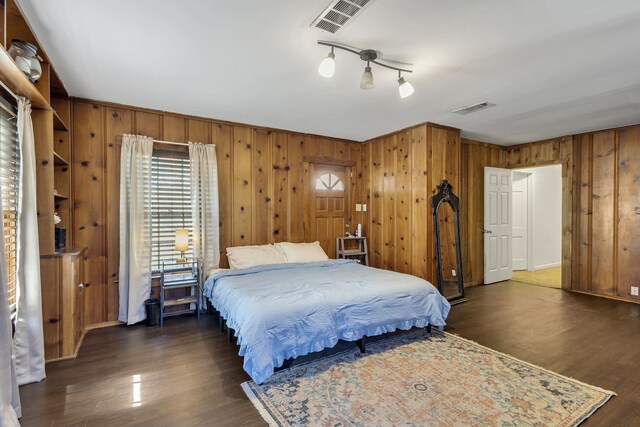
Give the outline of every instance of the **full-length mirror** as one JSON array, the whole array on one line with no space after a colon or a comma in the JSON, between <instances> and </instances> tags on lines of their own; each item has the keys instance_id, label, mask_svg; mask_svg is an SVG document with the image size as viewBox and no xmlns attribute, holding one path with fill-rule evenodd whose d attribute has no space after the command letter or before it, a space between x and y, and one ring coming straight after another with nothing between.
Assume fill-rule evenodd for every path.
<instances>
[{"instance_id":1,"label":"full-length mirror","mask_svg":"<svg viewBox=\"0 0 640 427\"><path fill-rule=\"evenodd\" d=\"M459 217L459 199L452 191L452 187L446 179L437 186L438 192L431 198L431 202L433 214L435 243L437 266L438 290L453 304L466 301L464 293L460 244Z\"/></svg>"}]
</instances>

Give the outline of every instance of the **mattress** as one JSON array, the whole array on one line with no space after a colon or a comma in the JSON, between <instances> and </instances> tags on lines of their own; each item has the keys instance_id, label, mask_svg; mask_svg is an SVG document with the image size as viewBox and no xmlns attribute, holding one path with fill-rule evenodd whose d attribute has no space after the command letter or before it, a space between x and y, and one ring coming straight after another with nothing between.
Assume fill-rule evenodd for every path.
<instances>
[{"instance_id":1,"label":"mattress","mask_svg":"<svg viewBox=\"0 0 640 427\"><path fill-rule=\"evenodd\" d=\"M407 330L413 327L424 327L428 325L443 327L451 305L429 282L414 276L360 265L354 261L341 259L310 263L272 264L237 270L226 270L215 272L206 280L204 293L235 333L240 349L239 354L244 357L244 369L257 384L263 383L287 359L304 355L334 346L339 340L354 341L366 336L374 336L400 329Z\"/></svg>"}]
</instances>

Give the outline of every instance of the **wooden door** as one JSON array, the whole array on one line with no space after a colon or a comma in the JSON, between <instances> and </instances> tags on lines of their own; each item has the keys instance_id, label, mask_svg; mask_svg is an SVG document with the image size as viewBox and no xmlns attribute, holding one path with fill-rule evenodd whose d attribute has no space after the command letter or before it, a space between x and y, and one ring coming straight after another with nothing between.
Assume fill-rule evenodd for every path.
<instances>
[{"instance_id":1,"label":"wooden door","mask_svg":"<svg viewBox=\"0 0 640 427\"><path fill-rule=\"evenodd\" d=\"M59 258L49 256L45 256L40 259L41 266L42 288L41 296L42 300L43 322L43 331L45 350L45 360L58 359L61 355L61 342L62 338L61 327L62 323L61 302L61 283L59 262Z\"/></svg>"},{"instance_id":2,"label":"wooden door","mask_svg":"<svg viewBox=\"0 0 640 427\"><path fill-rule=\"evenodd\" d=\"M512 171L507 169L484 167L484 238L485 260L484 283L488 284L511 279L512 273Z\"/></svg>"},{"instance_id":3,"label":"wooden door","mask_svg":"<svg viewBox=\"0 0 640 427\"><path fill-rule=\"evenodd\" d=\"M310 192L311 196L310 201L311 218L310 231L310 241L318 240L321 246L330 258L334 258L336 253L335 242L336 237L344 236L347 229L346 227L349 221L349 178L350 168L343 166L316 164L310 164L311 185Z\"/></svg>"}]
</instances>

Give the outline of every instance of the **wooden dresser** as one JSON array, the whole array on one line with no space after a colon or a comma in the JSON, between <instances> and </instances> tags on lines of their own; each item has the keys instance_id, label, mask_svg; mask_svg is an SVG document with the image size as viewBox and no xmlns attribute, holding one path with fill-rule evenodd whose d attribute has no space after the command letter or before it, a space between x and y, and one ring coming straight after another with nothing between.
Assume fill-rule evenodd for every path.
<instances>
[{"instance_id":1,"label":"wooden dresser","mask_svg":"<svg viewBox=\"0 0 640 427\"><path fill-rule=\"evenodd\" d=\"M42 303L45 350L45 357L46 361L75 357L85 334L85 310L84 259L85 247L69 247L56 253L41 256Z\"/></svg>"}]
</instances>

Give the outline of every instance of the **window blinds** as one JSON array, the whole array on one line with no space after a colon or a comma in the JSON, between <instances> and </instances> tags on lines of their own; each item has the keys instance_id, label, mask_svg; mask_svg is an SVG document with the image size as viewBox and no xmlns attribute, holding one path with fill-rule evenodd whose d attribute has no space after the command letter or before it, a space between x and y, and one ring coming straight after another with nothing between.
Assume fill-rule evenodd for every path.
<instances>
[{"instance_id":1,"label":"window blinds","mask_svg":"<svg viewBox=\"0 0 640 427\"><path fill-rule=\"evenodd\" d=\"M3 101L0 110L0 183L2 196L3 222L4 226L7 280L8 286L8 299L12 313L16 307L17 238L17 227L18 221L17 217L19 188L20 158L17 130L17 120L15 114L7 112L8 108Z\"/></svg>"},{"instance_id":2,"label":"window blinds","mask_svg":"<svg viewBox=\"0 0 640 427\"><path fill-rule=\"evenodd\" d=\"M152 234L152 271L160 270L162 261L175 260L180 254L175 249L175 229L187 229L189 233L189 249L184 255L188 258L193 257L192 232L191 194L190 177L190 163L187 155L182 153L177 154L173 153L154 152L152 159L151 179L152 183L151 198L151 208L152 218L151 222Z\"/></svg>"}]
</instances>

